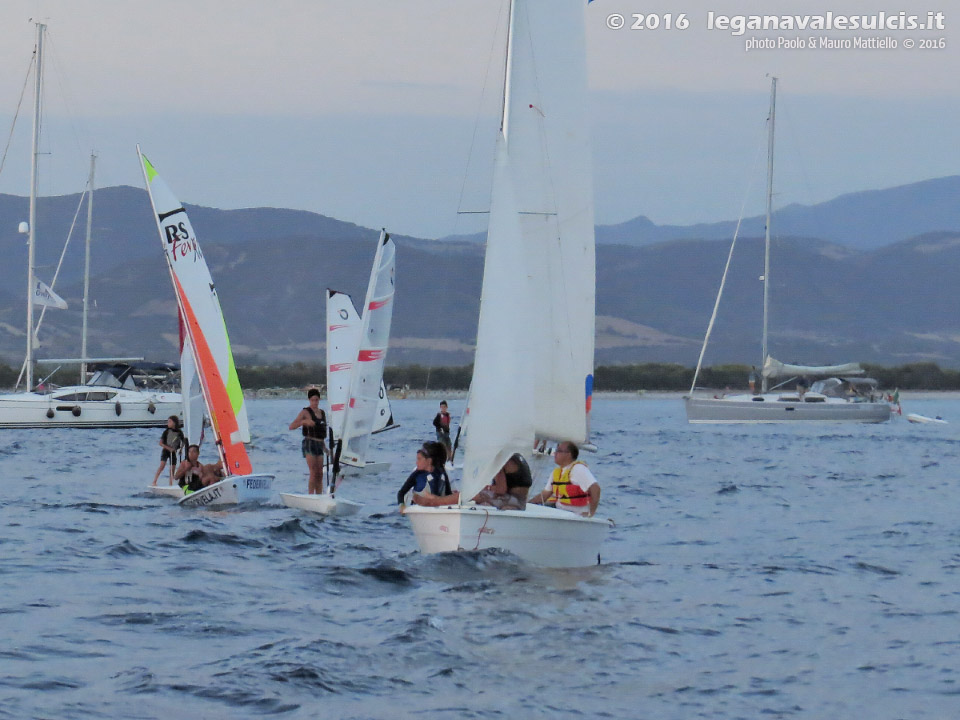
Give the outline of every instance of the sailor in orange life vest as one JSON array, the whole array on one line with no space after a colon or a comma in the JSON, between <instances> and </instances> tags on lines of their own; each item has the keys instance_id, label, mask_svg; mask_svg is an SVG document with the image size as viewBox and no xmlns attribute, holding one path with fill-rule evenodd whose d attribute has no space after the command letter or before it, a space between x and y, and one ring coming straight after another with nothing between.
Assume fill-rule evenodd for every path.
<instances>
[{"instance_id":1,"label":"sailor in orange life vest","mask_svg":"<svg viewBox=\"0 0 960 720\"><path fill-rule=\"evenodd\" d=\"M554 460L557 465L542 492L527 501L533 504L547 504L585 516L593 517L599 504L601 491L596 479L585 463L578 460L579 449L575 443L569 441L559 442L554 453Z\"/></svg>"}]
</instances>

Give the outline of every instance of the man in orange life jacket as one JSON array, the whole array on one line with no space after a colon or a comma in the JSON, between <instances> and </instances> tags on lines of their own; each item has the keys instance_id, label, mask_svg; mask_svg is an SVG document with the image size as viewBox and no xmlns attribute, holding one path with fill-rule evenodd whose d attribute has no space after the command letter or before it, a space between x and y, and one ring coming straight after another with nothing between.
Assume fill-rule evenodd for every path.
<instances>
[{"instance_id":1,"label":"man in orange life jacket","mask_svg":"<svg viewBox=\"0 0 960 720\"><path fill-rule=\"evenodd\" d=\"M554 505L558 508L591 517L595 514L600 498L600 487L592 473L584 463L578 460L579 449L575 443L569 441L559 442L554 453L554 460L557 466L554 470L543 491L528 501L529 503Z\"/></svg>"}]
</instances>

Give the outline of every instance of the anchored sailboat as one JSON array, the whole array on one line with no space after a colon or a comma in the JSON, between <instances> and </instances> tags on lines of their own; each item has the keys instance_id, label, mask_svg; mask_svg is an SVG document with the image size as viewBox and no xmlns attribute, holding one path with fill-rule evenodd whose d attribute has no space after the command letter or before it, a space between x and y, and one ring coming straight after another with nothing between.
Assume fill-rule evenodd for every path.
<instances>
[{"instance_id":1,"label":"anchored sailboat","mask_svg":"<svg viewBox=\"0 0 960 720\"><path fill-rule=\"evenodd\" d=\"M726 278L725 272L700 354L689 395L684 398L688 423L771 423L805 421L850 422L878 423L890 419L890 406L881 399L872 397L873 392L861 393L853 389L861 385L848 377L863 374L862 368L854 363L830 366L806 366L783 364L768 354L768 332L774 140L777 77L771 79L770 106L768 120L766 221L763 285L763 317L761 347L761 385L759 394L739 394L710 397L694 395L697 380L716 315ZM822 381L815 383L806 392L806 385L801 384L795 392L768 392L769 379L780 377L830 376L839 374L846 382ZM850 391L833 392L837 386ZM734 249L732 245L727 269Z\"/></svg>"},{"instance_id":2,"label":"anchored sailboat","mask_svg":"<svg viewBox=\"0 0 960 720\"><path fill-rule=\"evenodd\" d=\"M470 499L493 478L513 452L528 455L539 441L571 441L582 444L588 440L594 351L595 274L594 222L590 152L586 119L585 3L580 0L514 0L511 6L507 52L503 118L497 142L475 359L470 395L470 417L459 506L406 508L421 551L426 553L493 548L508 550L528 561L549 567L575 567L598 563L600 546L608 531L608 521L547 507L528 505L526 510L499 510L473 504Z\"/></svg>"},{"instance_id":3,"label":"anchored sailboat","mask_svg":"<svg viewBox=\"0 0 960 720\"><path fill-rule=\"evenodd\" d=\"M87 207L81 358L36 360L48 364L80 364L80 385L56 387L41 381L44 389L35 388L33 369L38 331L43 318L34 324L34 306L65 309L67 305L52 289L35 276L38 167L41 121L41 99L43 94L45 25L37 22L34 75L34 103L29 222L21 223L21 231L28 234L26 354L22 375L25 379L25 391L0 395L0 428L51 428L74 427L92 428L157 427L165 425L168 416L179 411L180 395L163 386L149 383L149 371L138 376L144 383L140 385L133 379L137 368L126 364L143 358L90 358L87 349L91 234L95 167L95 156L91 156L90 172L86 194ZM88 365L100 365L111 363L96 371L91 379L87 378Z\"/></svg>"},{"instance_id":4,"label":"anchored sailboat","mask_svg":"<svg viewBox=\"0 0 960 720\"><path fill-rule=\"evenodd\" d=\"M197 377L209 418L225 478L181 499L180 505L195 507L265 501L270 497L274 475L254 474L244 444L250 440L243 394L237 375L217 292L195 234L184 209L138 146L137 150L181 315L194 359Z\"/></svg>"}]
</instances>

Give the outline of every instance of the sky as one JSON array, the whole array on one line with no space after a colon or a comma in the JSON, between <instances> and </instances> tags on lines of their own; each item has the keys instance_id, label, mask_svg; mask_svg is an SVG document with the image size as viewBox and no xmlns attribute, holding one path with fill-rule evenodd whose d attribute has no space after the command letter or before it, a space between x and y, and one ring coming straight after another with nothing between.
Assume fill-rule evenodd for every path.
<instances>
[{"instance_id":1,"label":"sky","mask_svg":"<svg viewBox=\"0 0 960 720\"><path fill-rule=\"evenodd\" d=\"M165 0L157 4L119 0L3 0L0 10L0 142L6 145L35 39L34 20L48 23L41 195L78 192L86 181L91 149L98 153L97 185L143 185L134 147L138 142L183 201L223 208L269 206L305 209L374 228L430 238L478 230L481 216L457 214L486 208L502 76L506 0ZM762 211L765 130L770 74L778 76L776 205L822 202L846 192L887 187L960 173L960 13L958 3L891 5L883 0L779 0L774 3L755 0L592 0L586 14L597 223L611 225L643 214L658 223L682 224L730 219ZM709 29L708 15L876 14L943 12L944 30L826 31ZM27 195L32 88L28 87L0 179L0 192ZM895 49L746 48L748 41L890 37L899 45ZM640 12L661 21L657 29L630 29ZM904 41L937 45L942 37L945 47L905 48ZM664 28L684 13L688 28Z\"/></svg>"}]
</instances>

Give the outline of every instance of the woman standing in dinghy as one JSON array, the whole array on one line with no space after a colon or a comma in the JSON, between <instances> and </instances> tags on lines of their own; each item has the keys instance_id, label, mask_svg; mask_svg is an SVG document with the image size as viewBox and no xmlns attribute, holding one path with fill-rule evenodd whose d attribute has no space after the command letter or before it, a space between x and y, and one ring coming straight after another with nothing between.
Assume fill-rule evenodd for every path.
<instances>
[{"instance_id":1,"label":"woman standing in dinghy","mask_svg":"<svg viewBox=\"0 0 960 720\"><path fill-rule=\"evenodd\" d=\"M306 461L309 470L308 493L313 494L323 493L323 456L329 453L324 442L327 430L327 424L325 412L319 408L320 392L315 388L311 388L307 394L309 406L303 408L289 427L290 431L301 428L303 437L301 445L302 454Z\"/></svg>"}]
</instances>

